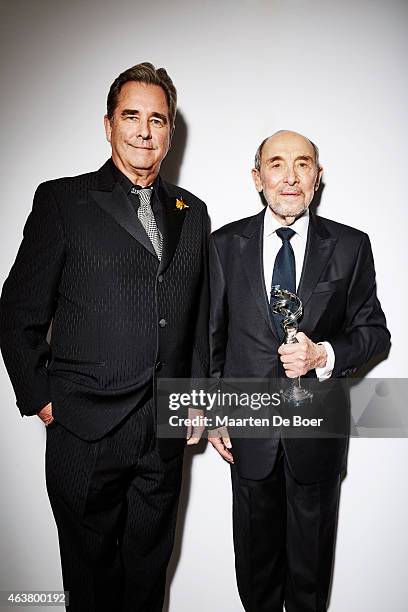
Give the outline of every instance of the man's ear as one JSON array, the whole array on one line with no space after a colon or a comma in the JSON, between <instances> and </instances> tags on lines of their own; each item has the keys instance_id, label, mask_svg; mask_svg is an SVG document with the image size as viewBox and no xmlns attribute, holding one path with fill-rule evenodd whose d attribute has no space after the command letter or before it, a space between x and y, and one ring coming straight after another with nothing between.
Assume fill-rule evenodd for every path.
<instances>
[{"instance_id":1,"label":"man's ear","mask_svg":"<svg viewBox=\"0 0 408 612\"><path fill-rule=\"evenodd\" d=\"M314 189L316 192L319 188L323 171L323 167L320 166L318 172L314 187Z\"/></svg>"},{"instance_id":2,"label":"man's ear","mask_svg":"<svg viewBox=\"0 0 408 612\"><path fill-rule=\"evenodd\" d=\"M254 167L251 171L252 178L254 182L256 188L259 193L263 191L263 188L260 176L259 170L258 170L255 168Z\"/></svg>"},{"instance_id":3,"label":"man's ear","mask_svg":"<svg viewBox=\"0 0 408 612\"><path fill-rule=\"evenodd\" d=\"M105 113L104 118L104 126L105 130L106 138L108 142L111 142L111 133L112 131L111 122L107 115Z\"/></svg>"}]
</instances>

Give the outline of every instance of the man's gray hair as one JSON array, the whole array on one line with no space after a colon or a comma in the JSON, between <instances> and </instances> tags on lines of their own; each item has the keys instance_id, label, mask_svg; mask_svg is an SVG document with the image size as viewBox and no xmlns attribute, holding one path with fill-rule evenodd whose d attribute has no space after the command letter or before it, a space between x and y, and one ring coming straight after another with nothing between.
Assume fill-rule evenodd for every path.
<instances>
[{"instance_id":1,"label":"man's gray hair","mask_svg":"<svg viewBox=\"0 0 408 612\"><path fill-rule=\"evenodd\" d=\"M255 169L259 171L261 166L262 152L264 146L268 140L278 134L283 133L290 130L280 130L264 139L259 146L256 152L254 161L254 165ZM312 141L306 137L305 138L309 141L312 146L314 150L315 157L315 161L317 168L320 168L319 155L319 150L316 144Z\"/></svg>"}]
</instances>

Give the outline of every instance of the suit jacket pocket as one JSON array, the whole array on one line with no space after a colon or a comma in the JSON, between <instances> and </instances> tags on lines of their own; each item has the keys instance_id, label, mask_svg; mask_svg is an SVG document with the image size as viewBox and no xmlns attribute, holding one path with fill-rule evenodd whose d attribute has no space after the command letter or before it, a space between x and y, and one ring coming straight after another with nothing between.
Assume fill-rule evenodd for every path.
<instances>
[{"instance_id":1,"label":"suit jacket pocket","mask_svg":"<svg viewBox=\"0 0 408 612\"><path fill-rule=\"evenodd\" d=\"M76 384L84 385L88 387L97 388L103 385L102 378L105 372L105 362L99 361L81 360L62 357L53 357L47 369L49 376L60 378L65 378Z\"/></svg>"},{"instance_id":2,"label":"suit jacket pocket","mask_svg":"<svg viewBox=\"0 0 408 612\"><path fill-rule=\"evenodd\" d=\"M343 284L343 279L335 279L337 280L327 281L322 281L317 283L313 291L313 293L318 293L333 292L337 291L342 288Z\"/></svg>"},{"instance_id":3,"label":"suit jacket pocket","mask_svg":"<svg viewBox=\"0 0 408 612\"><path fill-rule=\"evenodd\" d=\"M70 365L89 366L105 366L105 362L103 361L96 361L82 360L67 358L57 357L53 357L50 363L50 367L53 363L58 363Z\"/></svg>"}]
</instances>

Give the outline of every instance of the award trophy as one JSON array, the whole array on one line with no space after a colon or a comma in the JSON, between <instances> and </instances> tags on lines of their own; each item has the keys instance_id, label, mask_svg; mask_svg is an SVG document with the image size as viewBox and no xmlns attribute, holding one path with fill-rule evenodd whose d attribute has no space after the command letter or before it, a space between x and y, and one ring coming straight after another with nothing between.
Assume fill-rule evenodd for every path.
<instances>
[{"instance_id":1,"label":"award trophy","mask_svg":"<svg viewBox=\"0 0 408 612\"><path fill-rule=\"evenodd\" d=\"M284 332L284 343L287 344L297 343L296 335L298 330L298 321L301 317L303 312L302 303L299 297L295 294L287 290L280 288L280 285L274 285L271 291L271 306L274 313L284 317L281 324ZM298 405L306 400L312 401L313 394L300 386L300 376L296 379L292 379L292 385L282 393L284 400Z\"/></svg>"}]
</instances>

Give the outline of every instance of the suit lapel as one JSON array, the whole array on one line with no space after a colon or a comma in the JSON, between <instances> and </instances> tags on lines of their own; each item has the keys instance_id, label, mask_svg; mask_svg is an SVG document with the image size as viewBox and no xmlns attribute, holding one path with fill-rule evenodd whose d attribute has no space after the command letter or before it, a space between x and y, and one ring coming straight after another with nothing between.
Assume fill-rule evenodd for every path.
<instances>
[{"instance_id":1,"label":"suit lapel","mask_svg":"<svg viewBox=\"0 0 408 612\"><path fill-rule=\"evenodd\" d=\"M162 273L169 265L173 257L179 241L184 221L189 209L187 207L180 210L176 206L176 197L171 195L168 190L167 185L159 177L158 184L158 196L164 210L163 219L163 252L161 261L159 266L158 273Z\"/></svg>"},{"instance_id":2,"label":"suit lapel","mask_svg":"<svg viewBox=\"0 0 408 612\"><path fill-rule=\"evenodd\" d=\"M116 222L155 257L156 255L152 244L138 218L136 213L129 200L125 192L119 183L116 184L112 191L101 191L95 190L90 192L92 199L106 212L111 215Z\"/></svg>"},{"instance_id":3,"label":"suit lapel","mask_svg":"<svg viewBox=\"0 0 408 612\"><path fill-rule=\"evenodd\" d=\"M134 209L128 199L125 192L116 179L112 170L112 161L108 160L98 172L99 189L90 190L90 195L97 205L106 212L124 229L157 259L153 246L138 218ZM162 273L169 265L173 257L178 244L185 217L188 212L188 207L180 210L176 208L176 197L170 194L167 185L159 176L157 182L157 196L163 208L163 254L157 273Z\"/></svg>"},{"instance_id":4,"label":"suit lapel","mask_svg":"<svg viewBox=\"0 0 408 612\"><path fill-rule=\"evenodd\" d=\"M238 236L240 243L240 249L242 265L246 275L255 301L261 314L274 335L277 339L276 332L271 316L268 296L265 287L263 263L263 226L265 210L264 210L251 219L242 234Z\"/></svg>"},{"instance_id":5,"label":"suit lapel","mask_svg":"<svg viewBox=\"0 0 408 612\"><path fill-rule=\"evenodd\" d=\"M298 289L298 294L303 304L303 308L307 304L316 285L330 258L336 244L337 240L330 235L319 218L310 213L310 218L307 241L304 260L301 277Z\"/></svg>"},{"instance_id":6,"label":"suit lapel","mask_svg":"<svg viewBox=\"0 0 408 612\"><path fill-rule=\"evenodd\" d=\"M253 296L263 317L279 342L271 316L268 296L265 288L263 264L263 224L265 211L263 211L251 219L242 234L238 236L243 268L247 277ZM314 289L331 256L336 244L337 240L331 236L320 219L311 213L305 254L301 277L297 293L305 306L309 300Z\"/></svg>"}]
</instances>

